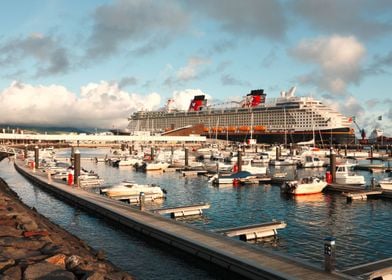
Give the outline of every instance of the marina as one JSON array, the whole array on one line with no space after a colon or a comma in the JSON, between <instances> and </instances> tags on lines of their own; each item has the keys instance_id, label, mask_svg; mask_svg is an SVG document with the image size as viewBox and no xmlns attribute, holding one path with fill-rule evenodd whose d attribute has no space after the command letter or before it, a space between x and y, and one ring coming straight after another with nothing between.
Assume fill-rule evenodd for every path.
<instances>
[{"instance_id":1,"label":"marina","mask_svg":"<svg viewBox=\"0 0 392 280\"><path fill-rule=\"evenodd\" d=\"M112 171L110 173L117 170L125 175L130 179L129 175L132 175L133 181L135 178L139 178L137 181L140 181L140 177L142 174L146 174L141 177L145 177L145 179L150 178L149 181L153 180L153 181L157 180L161 180L166 177L170 180L172 180L168 178L179 176L183 178L184 182L188 181L188 182L194 182L191 184L195 184L199 185L201 183L195 183L205 176L201 175L188 177L183 176L177 172L172 172L164 173L160 172L156 174L153 172L143 173L132 171L132 167L126 167L126 166L119 168L108 167L105 163L101 163L90 159L95 157L90 156L91 152L96 153L100 150L95 150L97 151L86 149L88 150L82 150L84 155L86 159L81 158L82 165L88 167L87 169L94 168L98 174L103 174L108 171ZM215 225L210 229L209 228L208 223L203 225L204 224L199 222L207 218L209 220L210 215L215 212L214 208L216 205L209 199L205 198L197 201L193 200L188 202L191 204L197 203L201 201L208 202L208 206L201 214L201 209L189 209L195 214L196 214L202 218L198 222L198 219L185 221L183 222L200 227L205 230L214 230L214 228L232 228L234 224L227 224L224 226L219 226L219 224ZM178 205L184 204L184 200L180 199L177 203L169 202L171 201L170 196L171 192L169 187L167 187L168 191L168 195L166 199L161 202L157 203L153 202L146 202L145 208L148 209L154 210L160 209L165 212L167 208L167 211L171 211L179 207ZM266 242L259 243L259 245L255 244L257 246L262 246L262 248L267 248L268 250L272 248L271 245L278 241L277 245L283 240L284 240L286 235L284 231L288 231L292 225L290 221L285 220L288 226L280 230L281 233L272 243ZM278 198L279 197L279 189L272 185L272 186L268 187L268 183L262 183L262 185L255 185L247 187L248 186L237 187L249 191L252 189L257 189L262 188L260 189L270 188L278 191L275 195L278 194ZM296 201L307 201L311 202L317 195L309 195L308 197L304 196L304 198L287 198L290 200L286 200L285 196L280 196L286 201L285 203L289 202L292 199ZM313 263L319 263L320 266L322 266L322 254L320 254L318 260L313 258L307 259L309 258L305 256L304 261L310 261ZM329 196L328 192L324 193L321 193L315 201L319 200L321 202L323 201L323 197ZM283 170L286 170L286 176L291 176L289 172L295 168L291 166L286 166ZM307 169L300 169L297 171L303 172L306 174L315 173ZM245 224L254 224L254 220L253 222L247 222L249 223L243 222L242 225L237 223L237 227L246 227ZM262 235L270 236L270 234L258 233L257 232L252 235L259 236L257 235L264 236ZM220 191L227 192L227 187L219 187ZM64 158L69 158L69 156L62 156L62 152L58 152L59 158L63 157ZM276 219L280 219L279 216L270 216L272 220ZM283 249L284 252L287 249L281 248L279 249L280 245L278 245L278 253ZM347 267L353 265L353 263L347 263L347 265L341 267ZM204 179L205 184L209 185L207 179ZM111 181L108 182L104 174L105 179L105 183L110 183ZM345 196L341 196L344 201L347 199ZM302 253L306 255L310 252L308 251ZM141 200L133 202L138 204ZM185 216L182 214L176 214L179 216ZM282 168L279 168L279 171L283 171ZM229 188L237 189L234 186ZM272 230L273 233L277 233L276 231ZM157 208L157 206L161 206L161 208ZM319 170L318 167L314 170ZM220 205L222 201L219 200ZM216 219L215 223L219 221ZM249 236L253 234L250 232ZM366 172L364 171L357 171L360 172ZM64 152L68 152L65 149ZM330 184L329 187L334 184ZM379 193L378 193L380 198L380 191ZM232 219L231 222L235 222ZM336 196L334 195L331 193L332 196ZM193 205L196 207L197 208L197 205ZM180 212L184 210L183 208ZM372 195L375 197L375 194ZM220 217L224 217L224 215ZM384 258L388 256L386 255ZM315 172L321 172L317 171ZM322 172L325 173L325 171Z\"/></svg>"},{"instance_id":2,"label":"marina","mask_svg":"<svg viewBox=\"0 0 392 280\"><path fill-rule=\"evenodd\" d=\"M392 16L392 4L387 1L284 1L150 1L131 0L59 1L3 1L0 51L0 280L135 280L238 280L255 279L320 280L325 279L392 280L392 171L391 56L390 39Z\"/></svg>"}]
</instances>

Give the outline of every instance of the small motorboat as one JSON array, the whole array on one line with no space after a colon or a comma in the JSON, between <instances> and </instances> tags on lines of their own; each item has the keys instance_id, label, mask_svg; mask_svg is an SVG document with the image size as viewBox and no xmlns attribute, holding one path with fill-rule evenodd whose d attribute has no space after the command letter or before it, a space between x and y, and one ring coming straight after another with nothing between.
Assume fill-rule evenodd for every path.
<instances>
[{"instance_id":1,"label":"small motorboat","mask_svg":"<svg viewBox=\"0 0 392 280\"><path fill-rule=\"evenodd\" d=\"M388 190L392 190L392 177L389 177L382 179L378 181L379 184L382 189Z\"/></svg>"},{"instance_id":2,"label":"small motorboat","mask_svg":"<svg viewBox=\"0 0 392 280\"><path fill-rule=\"evenodd\" d=\"M325 162L318 157L313 155L305 155L304 158L302 158L298 164L299 167L304 168L316 168L325 166Z\"/></svg>"},{"instance_id":3,"label":"small motorboat","mask_svg":"<svg viewBox=\"0 0 392 280\"><path fill-rule=\"evenodd\" d=\"M153 198L153 199L164 198L164 191L158 186L154 184L137 184L133 182L129 181L124 181L120 183L111 187L100 189L100 193L112 198L123 198L133 196L138 196L142 193L147 194Z\"/></svg>"},{"instance_id":4,"label":"small motorboat","mask_svg":"<svg viewBox=\"0 0 392 280\"><path fill-rule=\"evenodd\" d=\"M327 186L327 182L318 177L315 177L311 176L309 177L305 177L299 180L297 180L285 181L281 186L281 192L283 193L295 195L305 195L312 194L321 193L323 189Z\"/></svg>"},{"instance_id":5,"label":"small motorboat","mask_svg":"<svg viewBox=\"0 0 392 280\"><path fill-rule=\"evenodd\" d=\"M364 176L355 174L351 169L355 166L351 164L338 164L336 167L336 177L335 181L337 184L350 185L363 185L365 184L365 180Z\"/></svg>"},{"instance_id":6,"label":"small motorboat","mask_svg":"<svg viewBox=\"0 0 392 280\"><path fill-rule=\"evenodd\" d=\"M256 176L247 171L241 171L239 172L238 172L226 175L227 174L216 174L212 177L210 178L209 182L211 182L216 185L235 185L241 183L245 183L253 181L251 180L256 180L257 178Z\"/></svg>"}]
</instances>

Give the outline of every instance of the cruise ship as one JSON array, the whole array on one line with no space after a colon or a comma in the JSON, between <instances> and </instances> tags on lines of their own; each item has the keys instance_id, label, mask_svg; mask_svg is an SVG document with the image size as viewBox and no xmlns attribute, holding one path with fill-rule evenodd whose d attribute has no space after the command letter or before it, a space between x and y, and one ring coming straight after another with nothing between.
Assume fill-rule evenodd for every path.
<instances>
[{"instance_id":1,"label":"cruise ship","mask_svg":"<svg viewBox=\"0 0 392 280\"><path fill-rule=\"evenodd\" d=\"M191 102L188 110L177 110L171 109L172 100L168 100L166 107L156 111L141 111L135 112L128 118L129 122L127 133L140 131L170 135L184 128L194 127L199 129L187 130L194 134L200 134L211 138L242 142L261 143L277 143L286 144L304 142L323 144L350 144L355 142L355 134L352 126L352 118L343 115L319 101L311 97L295 97L295 86L286 92L281 92L280 97L268 101L263 89L253 90L243 98L242 102L234 102L223 107L209 106L204 95L195 96Z\"/></svg>"}]
</instances>

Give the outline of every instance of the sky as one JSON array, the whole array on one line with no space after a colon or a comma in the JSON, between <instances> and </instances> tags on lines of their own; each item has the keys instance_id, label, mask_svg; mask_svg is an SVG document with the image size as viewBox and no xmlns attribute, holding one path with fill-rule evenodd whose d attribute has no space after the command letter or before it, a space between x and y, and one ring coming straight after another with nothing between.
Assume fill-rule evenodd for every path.
<instances>
[{"instance_id":1,"label":"sky","mask_svg":"<svg viewBox=\"0 0 392 280\"><path fill-rule=\"evenodd\" d=\"M253 89L264 89L268 98L275 98L293 86L297 87L296 96L314 96L349 117L355 116L359 127L366 129L368 136L375 127L383 128L385 135L392 136L392 78L392 1L388 0L214 0L102 0L88 1L66 0L3 0L0 12L0 124L63 126L101 128L122 128L127 126L127 118L133 111L158 109L164 106L168 98L174 98L176 108L187 108L193 95L206 94L209 104L219 104L232 100L239 100Z\"/></svg>"}]
</instances>

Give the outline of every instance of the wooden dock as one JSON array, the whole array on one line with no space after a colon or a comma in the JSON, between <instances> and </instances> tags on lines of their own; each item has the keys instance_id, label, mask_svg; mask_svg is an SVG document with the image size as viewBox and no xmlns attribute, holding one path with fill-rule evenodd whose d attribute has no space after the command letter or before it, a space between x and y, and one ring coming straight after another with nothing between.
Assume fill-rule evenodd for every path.
<instances>
[{"instance_id":1,"label":"wooden dock","mask_svg":"<svg viewBox=\"0 0 392 280\"><path fill-rule=\"evenodd\" d=\"M15 167L22 175L35 184L51 192L70 203L98 215L155 239L202 259L209 263L217 265L229 271L250 279L350 279L354 279L349 276L338 272L328 273L319 267L300 261L296 258L289 257L267 249L256 247L240 241L213 232L205 231L183 223L163 217L154 213L141 211L125 204L94 193L88 192L82 189L68 186L57 182L49 182L45 176L40 175L40 172L32 173L30 169L20 163L15 163Z\"/></svg>"}]
</instances>

